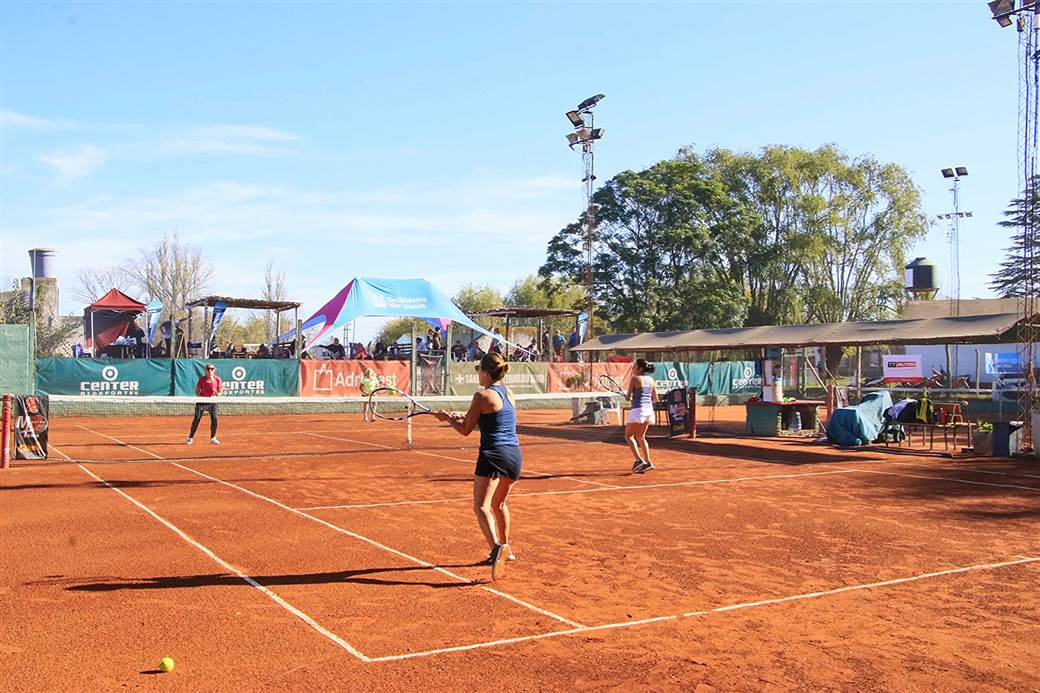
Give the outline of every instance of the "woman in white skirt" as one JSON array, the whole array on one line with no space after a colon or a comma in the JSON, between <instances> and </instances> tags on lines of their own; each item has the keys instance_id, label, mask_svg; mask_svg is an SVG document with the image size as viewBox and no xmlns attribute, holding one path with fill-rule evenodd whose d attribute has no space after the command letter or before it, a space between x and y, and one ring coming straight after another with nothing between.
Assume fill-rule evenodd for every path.
<instances>
[{"instance_id":1,"label":"woman in white skirt","mask_svg":"<svg viewBox=\"0 0 1040 693\"><path fill-rule=\"evenodd\" d=\"M627 399L632 404L625 428L625 437L635 456L632 473L644 473L655 468L650 459L650 452L646 437L646 433L654 418L654 404L657 400L655 382L652 376L654 365L638 358L627 390Z\"/></svg>"}]
</instances>

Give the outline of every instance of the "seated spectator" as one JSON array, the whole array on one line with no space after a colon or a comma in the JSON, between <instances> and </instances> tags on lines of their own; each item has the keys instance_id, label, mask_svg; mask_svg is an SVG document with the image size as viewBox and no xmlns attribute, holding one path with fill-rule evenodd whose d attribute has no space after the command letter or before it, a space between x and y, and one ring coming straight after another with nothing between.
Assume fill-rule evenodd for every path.
<instances>
[{"instance_id":1,"label":"seated spectator","mask_svg":"<svg viewBox=\"0 0 1040 693\"><path fill-rule=\"evenodd\" d=\"M387 345L382 341L377 341L374 349L373 356L376 360L385 360L387 357Z\"/></svg>"},{"instance_id":2,"label":"seated spectator","mask_svg":"<svg viewBox=\"0 0 1040 693\"><path fill-rule=\"evenodd\" d=\"M421 337L417 337L415 346L417 353L429 353L429 346Z\"/></svg>"},{"instance_id":3,"label":"seated spectator","mask_svg":"<svg viewBox=\"0 0 1040 693\"><path fill-rule=\"evenodd\" d=\"M131 320L128 326L127 337L134 341L129 342L133 345L133 357L138 358L143 357L145 345L145 331L137 324L136 320Z\"/></svg>"},{"instance_id":4,"label":"seated spectator","mask_svg":"<svg viewBox=\"0 0 1040 693\"><path fill-rule=\"evenodd\" d=\"M439 351L443 349L443 345L439 329L432 329L429 333L430 350Z\"/></svg>"},{"instance_id":5,"label":"seated spectator","mask_svg":"<svg viewBox=\"0 0 1040 693\"><path fill-rule=\"evenodd\" d=\"M362 343L358 343L355 345L355 353L354 358L361 360L369 359L371 357Z\"/></svg>"},{"instance_id":6,"label":"seated spectator","mask_svg":"<svg viewBox=\"0 0 1040 693\"><path fill-rule=\"evenodd\" d=\"M267 344L261 344L257 354L258 358L270 358L272 354Z\"/></svg>"},{"instance_id":7,"label":"seated spectator","mask_svg":"<svg viewBox=\"0 0 1040 693\"><path fill-rule=\"evenodd\" d=\"M330 357L334 359L344 359L346 356L345 350L338 338L334 338L331 344L325 346L326 350L330 353Z\"/></svg>"}]
</instances>

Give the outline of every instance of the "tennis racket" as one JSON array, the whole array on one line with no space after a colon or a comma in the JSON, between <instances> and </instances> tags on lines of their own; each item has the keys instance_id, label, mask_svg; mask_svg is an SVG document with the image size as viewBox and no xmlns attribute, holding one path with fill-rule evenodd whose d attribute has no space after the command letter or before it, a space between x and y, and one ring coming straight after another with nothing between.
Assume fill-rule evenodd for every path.
<instances>
[{"instance_id":1,"label":"tennis racket","mask_svg":"<svg viewBox=\"0 0 1040 693\"><path fill-rule=\"evenodd\" d=\"M418 415L433 414L433 411L416 400L406 393L391 387L382 387L374 390L369 396L369 403L371 411L380 419L402 421Z\"/></svg>"},{"instance_id":2,"label":"tennis racket","mask_svg":"<svg viewBox=\"0 0 1040 693\"><path fill-rule=\"evenodd\" d=\"M618 383L610 376L606 374L601 374L598 379L598 382L601 388L622 397L627 397L626 393Z\"/></svg>"}]
</instances>

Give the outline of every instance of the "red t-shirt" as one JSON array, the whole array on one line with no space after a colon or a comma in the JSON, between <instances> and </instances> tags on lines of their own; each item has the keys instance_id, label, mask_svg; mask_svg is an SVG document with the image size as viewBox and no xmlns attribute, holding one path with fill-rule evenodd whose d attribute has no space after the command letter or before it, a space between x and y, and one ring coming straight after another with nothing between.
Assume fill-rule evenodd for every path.
<instances>
[{"instance_id":1,"label":"red t-shirt","mask_svg":"<svg viewBox=\"0 0 1040 693\"><path fill-rule=\"evenodd\" d=\"M212 397L216 395L221 386L221 379L217 376L214 375L213 380L209 381L205 376L199 378L196 389L200 396L208 397Z\"/></svg>"}]
</instances>

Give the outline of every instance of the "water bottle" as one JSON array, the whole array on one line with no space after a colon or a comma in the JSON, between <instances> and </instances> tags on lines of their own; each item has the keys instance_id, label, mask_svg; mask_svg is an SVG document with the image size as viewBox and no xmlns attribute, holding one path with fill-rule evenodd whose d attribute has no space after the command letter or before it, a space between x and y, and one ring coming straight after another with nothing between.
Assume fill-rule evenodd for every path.
<instances>
[{"instance_id":1,"label":"water bottle","mask_svg":"<svg viewBox=\"0 0 1040 693\"><path fill-rule=\"evenodd\" d=\"M793 414L790 425L789 430L793 432L802 431L802 425L800 412L796 411Z\"/></svg>"}]
</instances>

